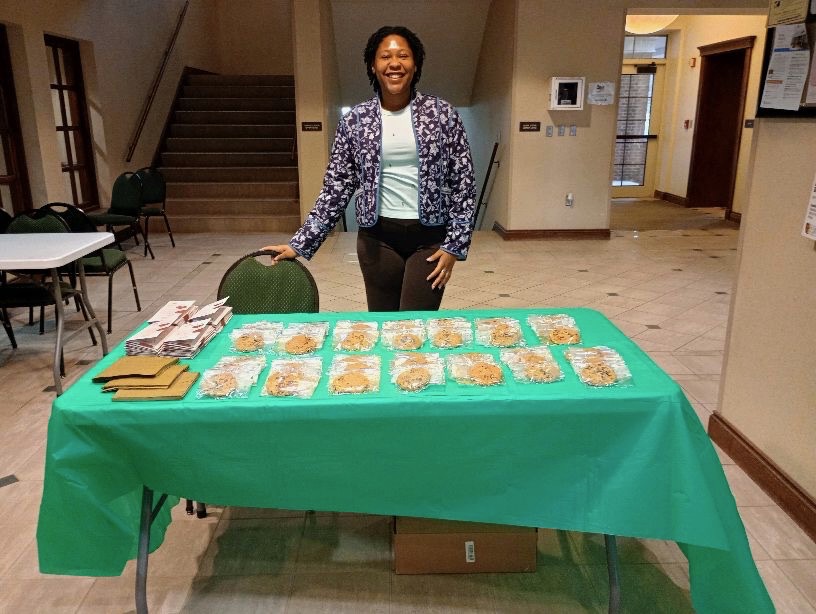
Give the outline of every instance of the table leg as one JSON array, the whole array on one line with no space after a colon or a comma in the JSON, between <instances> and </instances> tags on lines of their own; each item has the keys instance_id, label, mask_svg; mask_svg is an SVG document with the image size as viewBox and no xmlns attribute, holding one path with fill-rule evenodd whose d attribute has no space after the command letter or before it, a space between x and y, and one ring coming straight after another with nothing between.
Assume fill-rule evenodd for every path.
<instances>
[{"instance_id":1,"label":"table leg","mask_svg":"<svg viewBox=\"0 0 816 614\"><path fill-rule=\"evenodd\" d=\"M616 539L615 535L609 535L605 534L604 537L606 549L609 583L609 601L608 612L611 614L617 614L620 610L620 600L621 596L620 585L620 577Z\"/></svg>"},{"instance_id":2,"label":"table leg","mask_svg":"<svg viewBox=\"0 0 816 614\"><path fill-rule=\"evenodd\" d=\"M56 337L54 357L53 370L56 394L61 395L63 391L62 387L60 367L63 347L64 314L64 310L61 292L60 279L56 268L51 268L51 275L53 286L53 294L55 302L56 316Z\"/></svg>"},{"instance_id":3,"label":"table leg","mask_svg":"<svg viewBox=\"0 0 816 614\"><path fill-rule=\"evenodd\" d=\"M87 310L91 320L91 322L96 328L99 333L101 339L103 356L108 354L108 347L106 334L94 311L88 296L84 267L81 259L77 261L79 273L80 286L83 302Z\"/></svg>"},{"instance_id":4,"label":"table leg","mask_svg":"<svg viewBox=\"0 0 816 614\"><path fill-rule=\"evenodd\" d=\"M153 491L145 486L143 488L137 555L137 561L135 591L136 614L148 614L147 597L147 579L150 537L150 530L153 522L167 498L167 494L162 494L154 509L153 504Z\"/></svg>"}]
</instances>

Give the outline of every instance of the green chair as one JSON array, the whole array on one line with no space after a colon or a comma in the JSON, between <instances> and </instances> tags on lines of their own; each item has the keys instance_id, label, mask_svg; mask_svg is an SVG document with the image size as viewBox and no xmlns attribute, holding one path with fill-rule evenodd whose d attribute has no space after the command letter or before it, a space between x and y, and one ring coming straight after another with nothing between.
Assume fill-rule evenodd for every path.
<instances>
[{"instance_id":1,"label":"green chair","mask_svg":"<svg viewBox=\"0 0 816 614\"><path fill-rule=\"evenodd\" d=\"M218 299L229 297L226 304L232 307L235 314L282 313L313 313L319 311L319 297L316 284L310 272L300 262L293 260L286 260L273 265L262 264L256 258L260 256L276 256L277 252L266 250L260 250L244 256L231 265L222 278L218 290Z\"/></svg>"},{"instance_id":2,"label":"green chair","mask_svg":"<svg viewBox=\"0 0 816 614\"><path fill-rule=\"evenodd\" d=\"M120 249L102 248L82 258L82 263L87 276L104 276L108 278L107 323L107 332L112 333L112 292L113 276L116 271L127 265L129 271L136 304L137 311L141 311L140 302L132 264L128 259L126 253ZM86 213L77 207L66 203L50 203L41 208L52 212L63 220L72 232L96 232L96 227L94 223Z\"/></svg>"},{"instance_id":3,"label":"green chair","mask_svg":"<svg viewBox=\"0 0 816 614\"><path fill-rule=\"evenodd\" d=\"M165 210L166 190L166 185L164 177L156 168L146 167L136 171L130 181L139 181L141 189L141 216L145 218L144 228L145 234L145 257L147 253L147 241L149 237L150 223L150 218L159 216L163 218L173 249L175 245L173 236Z\"/></svg>"},{"instance_id":4,"label":"green chair","mask_svg":"<svg viewBox=\"0 0 816 614\"><path fill-rule=\"evenodd\" d=\"M145 242L145 256L149 250L151 258L155 257L143 231L140 220L142 203L140 183L138 179L132 179L133 173L126 172L118 176L113 185L111 196L111 203L109 209L102 213L93 213L88 216L97 227L104 226L109 232L113 232L117 245L121 248L122 241L132 238L139 244L139 235Z\"/></svg>"}]
</instances>

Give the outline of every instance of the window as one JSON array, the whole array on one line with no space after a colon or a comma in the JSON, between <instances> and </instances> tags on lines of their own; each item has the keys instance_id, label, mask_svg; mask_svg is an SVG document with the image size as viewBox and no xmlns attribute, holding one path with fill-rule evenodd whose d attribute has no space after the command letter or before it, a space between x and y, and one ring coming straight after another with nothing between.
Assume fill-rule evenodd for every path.
<instances>
[{"instance_id":1,"label":"window","mask_svg":"<svg viewBox=\"0 0 816 614\"><path fill-rule=\"evenodd\" d=\"M665 35L661 36L625 36L623 59L665 59L666 55L667 41L668 37Z\"/></svg>"},{"instance_id":2,"label":"window","mask_svg":"<svg viewBox=\"0 0 816 614\"><path fill-rule=\"evenodd\" d=\"M650 132L650 120L654 82L654 73L644 73L642 74L622 74L621 79L617 125L617 135L613 167L613 186L626 186L643 185Z\"/></svg>"}]
</instances>

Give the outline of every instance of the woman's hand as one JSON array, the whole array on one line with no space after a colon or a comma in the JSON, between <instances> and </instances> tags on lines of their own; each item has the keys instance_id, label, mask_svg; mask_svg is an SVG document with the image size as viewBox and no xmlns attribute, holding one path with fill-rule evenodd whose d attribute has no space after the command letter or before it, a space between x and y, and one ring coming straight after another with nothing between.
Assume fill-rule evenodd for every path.
<instances>
[{"instance_id":1,"label":"woman's hand","mask_svg":"<svg viewBox=\"0 0 816 614\"><path fill-rule=\"evenodd\" d=\"M297 258L298 254L294 251L292 247L287 244L282 245L271 245L260 248L263 250L269 250L278 252L278 255L272 258L272 263L273 265L279 261L284 260L289 260Z\"/></svg>"},{"instance_id":2,"label":"woman's hand","mask_svg":"<svg viewBox=\"0 0 816 614\"><path fill-rule=\"evenodd\" d=\"M439 249L431 256L426 259L430 262L436 262L436 266L429 276L426 278L428 281L433 280L432 285L432 289L443 288L450 279L453 267L458 259L454 255Z\"/></svg>"}]
</instances>

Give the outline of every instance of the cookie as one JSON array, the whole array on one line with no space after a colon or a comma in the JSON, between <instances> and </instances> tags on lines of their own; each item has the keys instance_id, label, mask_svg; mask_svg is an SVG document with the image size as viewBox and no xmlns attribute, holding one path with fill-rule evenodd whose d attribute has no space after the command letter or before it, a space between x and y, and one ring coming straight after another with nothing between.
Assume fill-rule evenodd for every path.
<instances>
[{"instance_id":1,"label":"cookie","mask_svg":"<svg viewBox=\"0 0 816 614\"><path fill-rule=\"evenodd\" d=\"M468 377L478 385L493 385L501 382L503 378L501 368L495 365L485 362L477 362L470 367L468 371Z\"/></svg>"},{"instance_id":2,"label":"cookie","mask_svg":"<svg viewBox=\"0 0 816 614\"><path fill-rule=\"evenodd\" d=\"M536 382L551 382L557 379L559 374L557 369L552 365L545 362L539 363L529 363L524 369L524 376L531 381Z\"/></svg>"},{"instance_id":3,"label":"cookie","mask_svg":"<svg viewBox=\"0 0 816 614\"><path fill-rule=\"evenodd\" d=\"M317 349L317 341L313 338L307 335L302 334L298 334L293 336L284 343L284 348L287 353L296 355L310 353Z\"/></svg>"},{"instance_id":4,"label":"cookie","mask_svg":"<svg viewBox=\"0 0 816 614\"><path fill-rule=\"evenodd\" d=\"M225 397L235 392L237 388L237 379L233 374L225 372L221 372L212 374L202 380L200 387L201 392L212 397Z\"/></svg>"},{"instance_id":5,"label":"cookie","mask_svg":"<svg viewBox=\"0 0 816 614\"><path fill-rule=\"evenodd\" d=\"M549 341L554 344L574 344L580 342L580 333L575 327L557 327L549 330L548 337Z\"/></svg>"},{"instance_id":6,"label":"cookie","mask_svg":"<svg viewBox=\"0 0 816 614\"><path fill-rule=\"evenodd\" d=\"M271 372L267 380L265 386L266 391L269 395L276 396L292 396L296 394L302 378L300 374L292 372Z\"/></svg>"},{"instance_id":7,"label":"cookie","mask_svg":"<svg viewBox=\"0 0 816 614\"><path fill-rule=\"evenodd\" d=\"M445 348L452 348L461 346L463 342L463 338L460 332L445 328L446 329L440 329L433 337L432 341L435 346Z\"/></svg>"},{"instance_id":8,"label":"cookie","mask_svg":"<svg viewBox=\"0 0 816 614\"><path fill-rule=\"evenodd\" d=\"M585 383L596 386L603 386L612 384L618 380L617 376L614 370L608 365L604 363L594 363L588 365L581 369L580 376Z\"/></svg>"},{"instance_id":9,"label":"cookie","mask_svg":"<svg viewBox=\"0 0 816 614\"><path fill-rule=\"evenodd\" d=\"M420 348L422 344L422 340L421 337L412 333L404 332L394 336L392 344L395 349L404 350L414 350Z\"/></svg>"},{"instance_id":10,"label":"cookie","mask_svg":"<svg viewBox=\"0 0 816 614\"><path fill-rule=\"evenodd\" d=\"M505 323L499 323L493 327L490 333L490 343L495 346L502 347L506 347L514 345L519 341L520 337L519 331L513 327Z\"/></svg>"},{"instance_id":11,"label":"cookie","mask_svg":"<svg viewBox=\"0 0 816 614\"><path fill-rule=\"evenodd\" d=\"M248 334L243 334L237 337L234 342L234 346L237 351L244 352L255 351L264 347L264 339L262 335L258 333L246 333Z\"/></svg>"},{"instance_id":12,"label":"cookie","mask_svg":"<svg viewBox=\"0 0 816 614\"><path fill-rule=\"evenodd\" d=\"M426 387L430 382L430 373L427 368L417 367L413 367L401 372L396 379L396 384L402 389L408 391L417 391Z\"/></svg>"},{"instance_id":13,"label":"cookie","mask_svg":"<svg viewBox=\"0 0 816 614\"><path fill-rule=\"evenodd\" d=\"M336 393L361 393L369 390L372 386L370 379L365 375L357 371L353 371L340 374L333 378L330 383L330 391Z\"/></svg>"},{"instance_id":14,"label":"cookie","mask_svg":"<svg viewBox=\"0 0 816 614\"><path fill-rule=\"evenodd\" d=\"M343 338L339 345L339 349L347 351L357 351L370 349L373 344L371 336L360 330L353 330Z\"/></svg>"}]
</instances>

